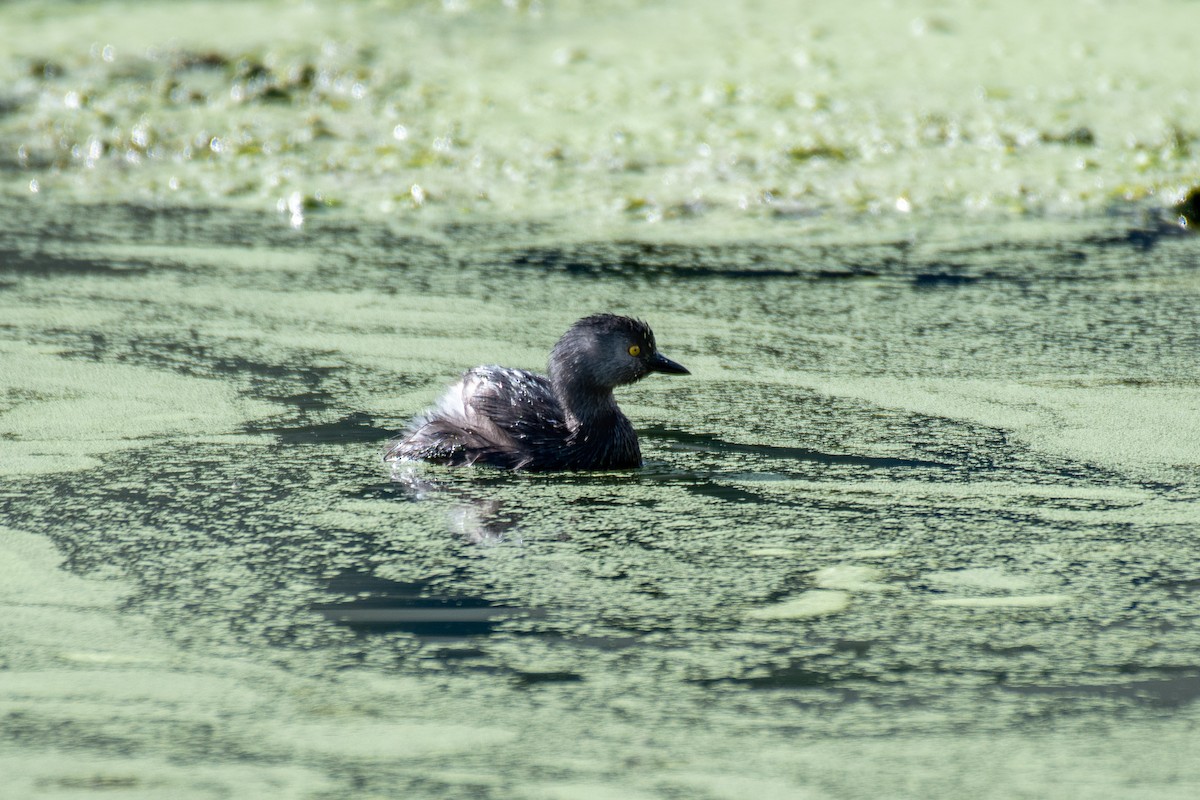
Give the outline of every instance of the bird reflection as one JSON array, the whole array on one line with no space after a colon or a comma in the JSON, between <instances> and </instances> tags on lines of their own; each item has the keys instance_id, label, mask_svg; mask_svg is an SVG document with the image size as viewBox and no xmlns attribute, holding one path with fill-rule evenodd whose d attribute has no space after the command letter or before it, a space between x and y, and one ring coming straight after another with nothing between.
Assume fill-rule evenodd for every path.
<instances>
[{"instance_id":1,"label":"bird reflection","mask_svg":"<svg viewBox=\"0 0 1200 800\"><path fill-rule=\"evenodd\" d=\"M453 501L445 514L448 530L471 545L494 546L505 542L522 544L519 528L519 518L511 511L505 511L503 501L476 496L466 487L429 478L420 462L399 461L391 463L391 480L403 489L410 498L416 501L447 499Z\"/></svg>"}]
</instances>

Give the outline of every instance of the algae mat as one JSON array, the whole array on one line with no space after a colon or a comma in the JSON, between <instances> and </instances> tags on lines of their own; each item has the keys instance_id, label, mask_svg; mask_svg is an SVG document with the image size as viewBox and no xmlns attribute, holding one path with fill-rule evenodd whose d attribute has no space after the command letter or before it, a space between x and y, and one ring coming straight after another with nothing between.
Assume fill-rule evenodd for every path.
<instances>
[{"instance_id":1,"label":"algae mat","mask_svg":"<svg viewBox=\"0 0 1200 800\"><path fill-rule=\"evenodd\" d=\"M1200 111L1193 79L1196 2L863 2L851 13L836 4L658 2L194 2L11 2L0 10L0 797L929 798L1199 797L1196 537L1200 458L1195 207ZM567 324L599 309L640 315L692 376L646 380L620 394L642 437L646 468L627 474L534 476L381 465L381 443L466 366L491 362L536 369Z\"/></svg>"},{"instance_id":2,"label":"algae mat","mask_svg":"<svg viewBox=\"0 0 1200 800\"><path fill-rule=\"evenodd\" d=\"M238 4L200 0L162 4L28 0L0 7L0 161L5 195L203 205L214 201L285 211L297 220L332 205L420 224L471 215L560 224L576 234L661 224L760 237L762 223L821 224L814 216L847 210L886 215L933 213L1091 213L1141 198L1166 207L1178 201L1200 175L1200 102L1194 82L1193 32L1200 24L1200 9L1187 0L1124 2L1014 0L1008 3L868 0L855 6L766 0L741 5L687 0L577 2L350 2L274 0Z\"/></svg>"},{"instance_id":3,"label":"algae mat","mask_svg":"<svg viewBox=\"0 0 1200 800\"><path fill-rule=\"evenodd\" d=\"M823 246L519 242L462 226L419 236L343 219L316 219L298 232L276 217L93 206L48 220L44 209L14 209L0 280L3 589L0 753L11 796L542 797L1192 797L1200 785L1196 764L1196 465L1194 240L1153 222L1027 223ZM409 466L392 475L379 460L380 444L464 365L492 360L535 369L567 323L596 308L638 312L653 323L665 350L693 369L690 378L647 380L621 395L642 434L648 465L635 473L541 476Z\"/></svg>"}]
</instances>

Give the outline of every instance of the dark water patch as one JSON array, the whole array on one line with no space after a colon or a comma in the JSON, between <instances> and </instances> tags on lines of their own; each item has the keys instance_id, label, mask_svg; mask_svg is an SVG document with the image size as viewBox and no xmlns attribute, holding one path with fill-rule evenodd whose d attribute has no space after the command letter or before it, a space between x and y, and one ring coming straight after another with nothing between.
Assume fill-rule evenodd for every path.
<instances>
[{"instance_id":1,"label":"dark water patch","mask_svg":"<svg viewBox=\"0 0 1200 800\"><path fill-rule=\"evenodd\" d=\"M513 674L519 684L526 687L547 684L578 683L584 681L584 676L575 672L561 671L535 672L524 672L518 671Z\"/></svg>"},{"instance_id":2,"label":"dark water patch","mask_svg":"<svg viewBox=\"0 0 1200 800\"><path fill-rule=\"evenodd\" d=\"M1089 230L1076 237L1032 239L1013 241L993 237L983 242L932 244L910 261L913 271L926 274L972 275L982 282L1012 284L1029 290L1056 285L1103 285L1117 276L1129 276L1130 261L1121 252L1132 249L1139 253L1147 253L1167 240L1177 240L1190 234L1175 218L1168 219L1158 213L1144 213L1135 215L1119 215L1108 230L1098 233ZM1156 263L1145 265L1143 272L1159 272L1163 266ZM953 269L934 268L942 264L954 265Z\"/></svg>"},{"instance_id":3,"label":"dark water patch","mask_svg":"<svg viewBox=\"0 0 1200 800\"><path fill-rule=\"evenodd\" d=\"M178 72L183 72L191 70L221 70L228 66L231 58L217 51L203 51L181 50L171 53L170 60L171 70Z\"/></svg>"},{"instance_id":4,"label":"dark water patch","mask_svg":"<svg viewBox=\"0 0 1200 800\"><path fill-rule=\"evenodd\" d=\"M81 791L102 792L115 790L126 791L138 789L145 790L160 788L165 782L148 781L139 777L129 776L96 774L96 775L64 777L48 781L44 785L74 792Z\"/></svg>"},{"instance_id":5,"label":"dark water patch","mask_svg":"<svg viewBox=\"0 0 1200 800\"><path fill-rule=\"evenodd\" d=\"M1112 684L1082 683L1071 685L1057 685L1023 686L1004 685L1004 690L1009 693L1031 696L1053 696L1063 698L1079 698L1100 697L1108 699L1123 699L1167 709L1178 709L1189 705L1200 698L1200 674L1189 668L1186 675L1162 679L1149 679ZM1133 667L1139 672L1144 672L1144 667Z\"/></svg>"},{"instance_id":6,"label":"dark water patch","mask_svg":"<svg viewBox=\"0 0 1200 800\"><path fill-rule=\"evenodd\" d=\"M1145 251L1163 237L1178 236L1182 231L1176 222L1130 220L1127 226L1110 234L1092 235L1073 240L1030 240L1014 242L993 239L964 246L903 239L858 245L760 245L744 242L735 246L637 242L589 243L493 251L491 257L519 271L534 270L586 278L648 278L686 281L723 280L840 280L889 276L907 278L916 289L987 282L1027 286L1044 280L1097 282L1107 274L1089 262L1107 247L1131 244Z\"/></svg>"},{"instance_id":7,"label":"dark water patch","mask_svg":"<svg viewBox=\"0 0 1200 800\"><path fill-rule=\"evenodd\" d=\"M766 676L736 679L730 679L730 683L754 689L781 690L788 690L826 688L837 683L838 679L828 673L808 669L798 664L794 664L785 668L777 670Z\"/></svg>"},{"instance_id":8,"label":"dark water patch","mask_svg":"<svg viewBox=\"0 0 1200 800\"><path fill-rule=\"evenodd\" d=\"M1200 592L1200 578L1188 578L1190 579L1170 580L1162 581L1160 585L1177 593L1184 594L1190 594Z\"/></svg>"},{"instance_id":9,"label":"dark water patch","mask_svg":"<svg viewBox=\"0 0 1200 800\"><path fill-rule=\"evenodd\" d=\"M654 278L668 277L683 280L722 278L729 279L766 279L797 276L797 269L762 265L760 258L751 253L746 257L753 265L739 266L721 266L720 262L729 254L674 245L653 245L637 243L618 243L608 246L530 249L509 256L507 263L518 268L532 268L545 272L563 272L572 276L602 278L611 276Z\"/></svg>"},{"instance_id":10,"label":"dark water patch","mask_svg":"<svg viewBox=\"0 0 1200 800\"><path fill-rule=\"evenodd\" d=\"M1094 131L1089 127L1083 125L1060 133L1042 132L1040 136L1041 140L1046 143L1086 147L1095 146L1096 138Z\"/></svg>"},{"instance_id":11,"label":"dark water patch","mask_svg":"<svg viewBox=\"0 0 1200 800\"><path fill-rule=\"evenodd\" d=\"M1002 645L988 642L981 645L981 649L986 653L1001 656L1019 656L1029 654L1036 654L1041 652L1041 648L1034 645Z\"/></svg>"},{"instance_id":12,"label":"dark water patch","mask_svg":"<svg viewBox=\"0 0 1200 800\"><path fill-rule=\"evenodd\" d=\"M65 275L99 275L115 277L135 277L165 269L163 265L141 260L131 259L118 262L67 256L42 252L29 252L11 249L0 249L0 273L49 277Z\"/></svg>"},{"instance_id":13,"label":"dark water patch","mask_svg":"<svg viewBox=\"0 0 1200 800\"><path fill-rule=\"evenodd\" d=\"M498 605L483 597L448 591L445 586L453 581L439 581L436 585L430 581L395 581L360 572L348 571L330 580L328 586L330 591L337 594L353 595L353 599L343 602L315 604L310 608L332 622L349 628L359 634L376 634L402 632L425 638L434 638L440 642L492 635L501 622L518 617L531 618L542 616L544 612Z\"/></svg>"},{"instance_id":14,"label":"dark water patch","mask_svg":"<svg viewBox=\"0 0 1200 800\"><path fill-rule=\"evenodd\" d=\"M0 234L4 241L24 243L23 251L40 252L48 241L73 245L161 246L177 247L182 243L197 246L224 245L250 249L268 247L281 250L303 248L311 243L303 232L294 231L283 221L265 225L267 218L217 206L153 206L135 203L121 202L98 205L57 204L52 207L38 201L5 206L8 224ZM152 264L156 268L164 268L163 264Z\"/></svg>"},{"instance_id":15,"label":"dark water patch","mask_svg":"<svg viewBox=\"0 0 1200 800\"><path fill-rule=\"evenodd\" d=\"M773 668L765 674L742 677L728 677L699 679L691 682L703 686L721 686L762 691L796 692L819 691L830 694L842 702L852 702L862 698L859 688L852 688L847 684L876 681L875 677L842 670L834 671L821 670L808 659L793 659L785 666Z\"/></svg>"},{"instance_id":16,"label":"dark water patch","mask_svg":"<svg viewBox=\"0 0 1200 800\"><path fill-rule=\"evenodd\" d=\"M237 379L241 384L239 388L251 397L287 405L301 412L326 409L341 404L338 384L342 379L344 367L307 364L301 359L282 364L256 357L251 353L237 353L238 344L202 335L196 330L180 330L171 336L106 333L48 328L36 332L30 337L32 341L50 343L62 348L62 357L166 369L188 376L206 378L220 377Z\"/></svg>"},{"instance_id":17,"label":"dark water patch","mask_svg":"<svg viewBox=\"0 0 1200 800\"><path fill-rule=\"evenodd\" d=\"M14 206L16 218L3 235L7 241L23 243L18 252L40 251L42 242L51 241L177 246L184 242L311 253L314 248L326 254L321 267L296 274L291 285L310 287L336 285L385 293L402 291L379 276L401 273L411 282L445 269L491 272L507 267L518 273L534 270L583 277L638 277L692 282L802 279L821 281L896 276L915 281L957 271L938 268L946 262L963 265L971 275L990 282L1097 280L1104 278L1105 269L1080 270L1094 252L1121 245L1147 250L1163 238L1187 233L1173 220L1120 220L1113 233L1072 240L987 241L962 247L902 239L864 244L781 245L744 242L703 245L625 241L514 248L502 243L514 240L510 232L500 236L496 225L454 222L419 234L359 223L344 214L314 215L297 231L281 219L272 224L226 209L207 207L186 208L115 204L96 207L66 207L50 217ZM170 264L130 261L124 271L176 269ZM68 258L61 269L72 268Z\"/></svg>"},{"instance_id":18,"label":"dark water patch","mask_svg":"<svg viewBox=\"0 0 1200 800\"><path fill-rule=\"evenodd\" d=\"M307 391L285 394L276 394L263 391L257 396L261 399L295 408L302 413L313 411L323 411L335 406L340 406L339 400L332 391Z\"/></svg>"},{"instance_id":19,"label":"dark water patch","mask_svg":"<svg viewBox=\"0 0 1200 800\"><path fill-rule=\"evenodd\" d=\"M821 280L828 280L835 281L878 277L881 273L875 269L863 267L848 267L841 269L832 268L828 269L819 269L814 273L815 277Z\"/></svg>"},{"instance_id":20,"label":"dark water patch","mask_svg":"<svg viewBox=\"0 0 1200 800\"><path fill-rule=\"evenodd\" d=\"M958 465L946 463L914 459L864 456L846 454L826 453L806 448L743 444L727 441L713 435L695 433L659 426L650 426L640 430L643 435L675 443L678 449L748 454L774 459L808 461L831 465L848 465L868 467L874 469L919 468L935 468L948 469Z\"/></svg>"},{"instance_id":21,"label":"dark water patch","mask_svg":"<svg viewBox=\"0 0 1200 800\"><path fill-rule=\"evenodd\" d=\"M309 365L279 364L255 359L247 356L229 354L219 341L205 341L194 331L189 339L171 339L155 337L131 336L126 343L127 352L116 355L116 361L131 361L148 366L169 367L184 374L204 376L209 375L250 376L282 381L294 385L298 384L310 388L323 382L341 368Z\"/></svg>"},{"instance_id":22,"label":"dark water patch","mask_svg":"<svg viewBox=\"0 0 1200 800\"><path fill-rule=\"evenodd\" d=\"M928 272L917 274L912 280L913 286L918 289L947 288L975 284L980 281L979 276L948 272Z\"/></svg>"},{"instance_id":23,"label":"dark water patch","mask_svg":"<svg viewBox=\"0 0 1200 800\"><path fill-rule=\"evenodd\" d=\"M517 240L532 241L543 238L554 233L554 226L547 222L536 220L506 220L502 222L474 221L470 222L450 221L439 228L439 232L448 240L456 242L468 242L486 245L493 245L497 242Z\"/></svg>"},{"instance_id":24,"label":"dark water patch","mask_svg":"<svg viewBox=\"0 0 1200 800\"><path fill-rule=\"evenodd\" d=\"M745 489L739 487L707 482L689 482L685 484L689 492L700 496L711 497L725 502L746 503L761 505L767 505L778 502L778 500L764 497Z\"/></svg>"},{"instance_id":25,"label":"dark water patch","mask_svg":"<svg viewBox=\"0 0 1200 800\"><path fill-rule=\"evenodd\" d=\"M344 493L346 497L364 500L414 500L412 489L404 484L393 481L386 481L357 486L347 490Z\"/></svg>"},{"instance_id":26,"label":"dark water patch","mask_svg":"<svg viewBox=\"0 0 1200 800\"><path fill-rule=\"evenodd\" d=\"M375 426L373 416L360 412L354 412L333 422L290 426L263 426L251 425L246 427L246 433L274 435L278 437L280 442L286 444L320 444L382 441L395 435L393 430Z\"/></svg>"},{"instance_id":27,"label":"dark water patch","mask_svg":"<svg viewBox=\"0 0 1200 800\"><path fill-rule=\"evenodd\" d=\"M1090 236L1084 239L1083 243L1100 248L1127 247L1143 252L1152 250L1165 240L1175 239L1191 235L1192 231L1186 226L1179 224L1178 218L1170 219L1157 215L1148 214L1141 223L1122 230L1118 229L1110 233Z\"/></svg>"},{"instance_id":28,"label":"dark water patch","mask_svg":"<svg viewBox=\"0 0 1200 800\"><path fill-rule=\"evenodd\" d=\"M0 116L4 116L15 112L21 108L21 103L19 99L8 94L0 95Z\"/></svg>"},{"instance_id":29,"label":"dark water patch","mask_svg":"<svg viewBox=\"0 0 1200 800\"><path fill-rule=\"evenodd\" d=\"M535 269L546 273L562 273L576 277L593 278L613 277L675 280L693 282L717 280L741 281L769 281L778 279L832 281L877 277L884 274L902 273L909 262L910 242L899 241L859 247L757 245L743 242L736 246L638 242L588 243L563 246L531 248L498 255L505 264L521 270Z\"/></svg>"},{"instance_id":30,"label":"dark water patch","mask_svg":"<svg viewBox=\"0 0 1200 800\"><path fill-rule=\"evenodd\" d=\"M426 637L435 637L441 640L463 638L493 634L497 622L510 618L515 610L501 607L462 607L465 601L445 599L440 607L429 607L430 600L424 598L420 607L414 608L395 599L374 598L340 605L317 605L312 608L329 620L360 633L381 633L404 632Z\"/></svg>"}]
</instances>

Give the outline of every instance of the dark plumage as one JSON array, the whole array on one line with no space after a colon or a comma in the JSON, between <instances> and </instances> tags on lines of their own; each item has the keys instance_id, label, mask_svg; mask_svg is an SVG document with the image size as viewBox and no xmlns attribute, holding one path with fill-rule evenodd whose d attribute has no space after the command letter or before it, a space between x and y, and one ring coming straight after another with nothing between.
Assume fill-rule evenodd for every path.
<instances>
[{"instance_id":1,"label":"dark plumage","mask_svg":"<svg viewBox=\"0 0 1200 800\"><path fill-rule=\"evenodd\" d=\"M389 443L384 460L420 459L454 466L477 464L534 471L617 469L640 467L641 457L636 432L613 398L613 387L632 383L652 372L689 374L687 369L658 353L652 330L642 321L610 314L599 314L579 320L561 337L550 354L548 376L497 366L482 366L469 370L448 390L435 407L414 419L403 434Z\"/></svg>"}]
</instances>

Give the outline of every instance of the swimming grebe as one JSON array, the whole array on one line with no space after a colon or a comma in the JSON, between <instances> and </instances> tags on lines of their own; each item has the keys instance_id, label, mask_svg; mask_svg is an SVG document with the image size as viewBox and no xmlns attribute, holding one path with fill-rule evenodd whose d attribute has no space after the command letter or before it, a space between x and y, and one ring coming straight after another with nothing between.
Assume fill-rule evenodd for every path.
<instances>
[{"instance_id":1,"label":"swimming grebe","mask_svg":"<svg viewBox=\"0 0 1200 800\"><path fill-rule=\"evenodd\" d=\"M642 465L637 435L613 397L613 388L638 381L651 372L690 374L683 366L659 354L653 333L646 323L625 316L598 314L576 321L555 345L549 359L548 376L499 366L480 366L467 371L430 410L414 419L402 435L389 442L383 460L419 459L453 466L484 464L508 469L538 471L628 469Z\"/></svg>"}]
</instances>

